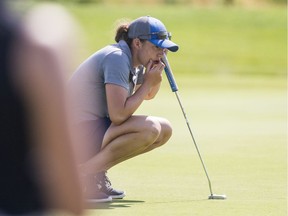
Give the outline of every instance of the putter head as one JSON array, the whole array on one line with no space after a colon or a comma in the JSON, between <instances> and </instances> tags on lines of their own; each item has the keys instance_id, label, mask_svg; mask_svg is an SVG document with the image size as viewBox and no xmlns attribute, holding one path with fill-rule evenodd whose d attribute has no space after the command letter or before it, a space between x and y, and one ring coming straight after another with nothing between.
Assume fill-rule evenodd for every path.
<instances>
[{"instance_id":1,"label":"putter head","mask_svg":"<svg viewBox=\"0 0 288 216\"><path fill-rule=\"evenodd\" d=\"M207 198L209 199L222 200L227 199L226 195L222 195L212 194Z\"/></svg>"}]
</instances>

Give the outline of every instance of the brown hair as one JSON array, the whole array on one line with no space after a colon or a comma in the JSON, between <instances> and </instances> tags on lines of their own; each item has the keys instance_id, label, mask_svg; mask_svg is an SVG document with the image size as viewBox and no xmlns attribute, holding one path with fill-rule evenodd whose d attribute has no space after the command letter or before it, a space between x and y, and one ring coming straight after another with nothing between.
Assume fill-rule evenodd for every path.
<instances>
[{"instance_id":1,"label":"brown hair","mask_svg":"<svg viewBox=\"0 0 288 216\"><path fill-rule=\"evenodd\" d=\"M126 20L120 20L121 23L118 26L116 30L115 40L117 43L121 40L127 41L125 42L129 45L130 45L132 41L132 39L128 38L128 31L129 25L130 23Z\"/></svg>"},{"instance_id":2,"label":"brown hair","mask_svg":"<svg viewBox=\"0 0 288 216\"><path fill-rule=\"evenodd\" d=\"M116 30L116 33L115 38L114 38L117 43L121 40L123 40L127 43L130 48L131 48L131 44L133 39L128 37L128 32L130 21L124 20L119 20L118 22L118 26ZM146 41L144 39L140 39L141 43L142 42Z\"/></svg>"}]
</instances>

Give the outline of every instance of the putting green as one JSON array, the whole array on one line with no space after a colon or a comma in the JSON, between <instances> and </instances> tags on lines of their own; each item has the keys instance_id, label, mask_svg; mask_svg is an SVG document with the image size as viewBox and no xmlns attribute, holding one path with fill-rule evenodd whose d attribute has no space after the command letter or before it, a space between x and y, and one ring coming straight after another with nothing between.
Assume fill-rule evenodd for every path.
<instances>
[{"instance_id":1,"label":"putting green","mask_svg":"<svg viewBox=\"0 0 288 216\"><path fill-rule=\"evenodd\" d=\"M206 178L175 95L171 91L163 75L163 86L154 101L145 102L137 113L162 116L170 120L174 128L174 134L168 143L161 148L118 165L108 172L114 187L126 190L127 196L123 199L109 204L89 207L86 215L149 216L169 215L190 216L208 216L212 215L231 216L287 216L287 148L286 121L287 99L286 94L287 48L286 9L273 7L247 10L242 8L233 7L197 8L192 6L170 5L144 5L140 7L135 5L75 4L66 4L82 26L88 47L81 50L82 59L75 63L79 64L91 53L109 43L113 43L113 24L115 20L123 17L134 18L148 14L160 18L173 32L173 40L181 46L179 52L168 56L179 87L179 94L210 176L214 193L227 195L228 200L208 200L209 190Z\"/></svg>"},{"instance_id":2,"label":"putting green","mask_svg":"<svg viewBox=\"0 0 288 216\"><path fill-rule=\"evenodd\" d=\"M228 200L208 200L209 190L206 178L177 101L174 95L170 90L168 84L164 80L163 87L155 100L144 104L138 113L162 116L169 119L174 127L174 133L170 141L164 146L154 151L122 163L108 172L115 188L126 189L127 195L125 199L116 201L110 204L104 204L97 207L90 206L87 215L177 215L194 215L205 216L209 215L264 216L286 216L287 204L287 172L286 123L286 101L285 80L277 78L264 79L254 78L224 78L192 77L179 77L179 93L195 137L207 167L212 183L214 194L227 194Z\"/></svg>"}]
</instances>

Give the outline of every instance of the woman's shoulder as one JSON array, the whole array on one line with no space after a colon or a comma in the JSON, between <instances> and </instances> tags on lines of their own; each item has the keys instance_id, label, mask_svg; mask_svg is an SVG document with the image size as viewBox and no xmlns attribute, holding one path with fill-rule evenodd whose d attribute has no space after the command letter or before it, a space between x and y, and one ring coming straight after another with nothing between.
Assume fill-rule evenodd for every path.
<instances>
[{"instance_id":1,"label":"woman's shoulder","mask_svg":"<svg viewBox=\"0 0 288 216\"><path fill-rule=\"evenodd\" d=\"M113 44L108 46L107 46L105 50L105 59L110 60L122 62L129 62L130 60L129 54L123 50L119 44Z\"/></svg>"},{"instance_id":2,"label":"woman's shoulder","mask_svg":"<svg viewBox=\"0 0 288 216\"><path fill-rule=\"evenodd\" d=\"M118 43L116 44L111 44L104 47L94 53L84 61L82 65L97 65L101 67L101 68L105 67L110 64L113 63L113 65L118 65L118 66L122 65L126 67L130 67L131 57Z\"/></svg>"}]
</instances>

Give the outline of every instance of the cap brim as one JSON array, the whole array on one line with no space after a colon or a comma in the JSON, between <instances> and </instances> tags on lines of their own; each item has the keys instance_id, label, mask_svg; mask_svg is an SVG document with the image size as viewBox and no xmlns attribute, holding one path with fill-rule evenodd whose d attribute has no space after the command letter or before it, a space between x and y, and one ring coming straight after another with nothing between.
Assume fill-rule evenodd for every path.
<instances>
[{"instance_id":1,"label":"cap brim","mask_svg":"<svg viewBox=\"0 0 288 216\"><path fill-rule=\"evenodd\" d=\"M179 46L170 40L167 39L163 40L153 39L148 40L156 46L160 47L164 49L165 48L173 52L176 52L179 48Z\"/></svg>"}]
</instances>

